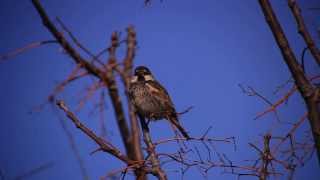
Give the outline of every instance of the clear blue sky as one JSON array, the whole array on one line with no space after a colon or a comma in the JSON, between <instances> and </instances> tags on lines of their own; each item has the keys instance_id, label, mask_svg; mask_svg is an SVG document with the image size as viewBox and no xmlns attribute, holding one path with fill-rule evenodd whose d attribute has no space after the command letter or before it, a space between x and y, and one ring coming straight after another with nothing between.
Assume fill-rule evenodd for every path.
<instances>
[{"instance_id":1,"label":"clear blue sky","mask_svg":"<svg viewBox=\"0 0 320 180\"><path fill-rule=\"evenodd\" d=\"M255 152L248 147L248 142L260 142L260 135L271 129L276 134L283 134L287 128L278 128L273 115L269 115L259 120L253 120L255 114L268 107L256 98L245 96L238 87L239 83L252 86L275 102L281 95L272 95L275 88L286 81L290 76L268 26L265 22L257 0L238 1L232 0L219 1L215 0L178 0L174 1L164 0L163 4L155 0L152 6L146 8L141 0L112 0L108 1L96 0L79 1L75 0L55 1L43 0L41 1L51 18L59 17L71 29L75 36L93 52L97 53L108 45L110 34L116 30L125 35L125 29L130 23L136 27L138 46L135 64L148 66L154 73L156 77L169 91L179 112L193 104L194 109L182 117L183 125L195 136L200 136L211 124L213 128L210 135L217 137L236 136L238 149L235 153L230 146L216 146L236 162L255 157ZM60 125L57 113L48 105L41 112L29 113L34 107L43 103L58 83L64 79L74 66L67 55L63 53L58 45L47 45L27 52L0 64L0 95L1 103L0 112L1 116L0 137L0 169L9 180L45 163L53 162L53 167L33 176L29 179L81 179L79 165L71 149L66 136ZM51 35L41 23L40 19L30 1L12 0L1 0L0 5L0 20L1 24L0 43L0 55L34 41L53 39ZM70 122L66 120L67 128L71 131L91 179L97 179L113 169L120 167L118 161L103 153L89 155L97 146L73 126ZM294 21L285 1L273 0L274 8L298 57L305 45L297 33ZM320 2L316 0L305 0L300 2L309 29L319 45L319 37L315 31L320 28L320 12L307 9L313 7L320 7ZM286 121L295 122L305 111L301 97L297 95L289 100L289 105L283 106L280 112L280 118ZM84 93L84 88L92 82L88 79L74 84L59 96L75 110L77 101ZM319 166L315 154L306 166L297 170L296 179L317 180L320 176ZM106 118L108 133L107 138L121 147L109 100ZM97 132L99 124L98 117L89 115L93 100L78 113L81 120ZM166 122L152 123L153 139L161 139L172 135L171 130ZM235 176L220 173L223 169L214 169L209 174L209 179L235 179ZM320 71L308 54L306 58L308 71L311 76ZM192 179L202 176L195 170L191 170L184 179ZM297 134L298 138L302 137L304 131L310 128L306 123ZM177 179L180 174L169 172L170 179Z\"/></svg>"}]
</instances>

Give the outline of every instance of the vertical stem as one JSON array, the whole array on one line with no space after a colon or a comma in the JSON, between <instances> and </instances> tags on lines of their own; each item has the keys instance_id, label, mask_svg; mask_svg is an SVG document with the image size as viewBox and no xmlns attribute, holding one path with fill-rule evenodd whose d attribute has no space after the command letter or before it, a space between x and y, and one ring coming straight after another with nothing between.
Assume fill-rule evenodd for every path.
<instances>
[{"instance_id":1,"label":"vertical stem","mask_svg":"<svg viewBox=\"0 0 320 180\"><path fill-rule=\"evenodd\" d=\"M130 125L131 134L129 135L131 136L134 156L134 160L138 161L142 161L144 160L140 139L140 133L139 126L134 108L132 104L130 103L130 99L128 95L128 90L132 73L133 64L133 60L135 56L136 44L136 34L133 26L130 25L127 29L127 49L125 59L123 60L124 66L123 70L124 76L122 80L125 87L125 93L127 97L129 115ZM135 170L137 180L146 180L147 178L146 174L142 171Z\"/></svg>"},{"instance_id":2,"label":"vertical stem","mask_svg":"<svg viewBox=\"0 0 320 180\"><path fill-rule=\"evenodd\" d=\"M139 117L143 133L143 137L145 144L146 144L148 153L150 157L150 160L152 164L152 171L153 175L157 176L159 180L167 180L167 177L165 173L160 166L160 162L156 153L154 143L153 145L148 126L146 123L144 118L140 116Z\"/></svg>"}]
</instances>

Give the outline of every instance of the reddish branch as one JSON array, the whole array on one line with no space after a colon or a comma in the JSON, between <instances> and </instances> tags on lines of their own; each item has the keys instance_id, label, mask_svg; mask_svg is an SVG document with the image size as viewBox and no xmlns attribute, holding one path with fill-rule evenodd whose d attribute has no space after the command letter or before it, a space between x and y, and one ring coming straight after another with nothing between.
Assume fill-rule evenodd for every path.
<instances>
[{"instance_id":1,"label":"reddish branch","mask_svg":"<svg viewBox=\"0 0 320 180\"><path fill-rule=\"evenodd\" d=\"M78 148L76 144L75 139L73 135L69 129L68 130L67 125L64 118L60 116L58 117L61 127L65 133L71 149L79 165L80 170L83 180L88 180L90 179L88 174L87 169L85 166L85 162L83 160L81 156ZM52 106L52 109L55 111L57 111L56 106L54 99L53 98L51 102ZM57 114L59 114L58 112Z\"/></svg>"},{"instance_id":2,"label":"reddish branch","mask_svg":"<svg viewBox=\"0 0 320 180\"><path fill-rule=\"evenodd\" d=\"M100 58L96 56L79 42L78 40L73 34L62 21L63 20L59 20L61 19L57 17L56 19L58 23L59 23L61 27L69 36L76 46L77 46L92 58L92 62L98 62L100 66L104 64L98 59Z\"/></svg>"},{"instance_id":3,"label":"reddish branch","mask_svg":"<svg viewBox=\"0 0 320 180\"><path fill-rule=\"evenodd\" d=\"M286 135L285 134L284 138L281 138L280 142L275 146L273 151L274 153L279 149L280 145L282 145L288 138L293 136L294 132L299 128L297 127L300 127L302 123L306 120L307 116L307 113L301 117L298 122L296 122Z\"/></svg>"},{"instance_id":4,"label":"reddish branch","mask_svg":"<svg viewBox=\"0 0 320 180\"><path fill-rule=\"evenodd\" d=\"M112 44L109 49L110 57L108 63L105 67L106 70L98 68L84 59L71 45L58 30L55 26L50 20L45 11L38 0L32 0L33 3L39 14L42 19L43 23L64 49L72 58L74 62L83 68L89 73L93 75L99 79L105 84L108 89L109 94L114 110L117 122L125 148L129 158L135 160L141 160L142 153L137 154L134 148L136 144L132 144L137 142L132 142L132 137L126 121L124 112L123 108L116 83L113 72L113 68L116 63L115 52L116 47L118 46L117 37L114 33L112 39ZM141 178L144 179L144 175L142 175Z\"/></svg>"},{"instance_id":5,"label":"reddish branch","mask_svg":"<svg viewBox=\"0 0 320 180\"><path fill-rule=\"evenodd\" d=\"M308 143L307 141L303 141L303 146L297 146L301 144L294 138L296 130L300 127L307 118L307 113L305 113L297 122L293 124L291 128L284 136L276 137L271 138L279 141L273 145L272 150L270 144L271 134L264 137L264 148L267 149L267 152L259 149L255 144L249 143L249 145L259 152L259 158L256 160L254 166L250 166L254 169L249 172L233 172L233 174L237 174L238 177L243 176L255 176L261 179L266 179L270 175L283 175L275 170L279 168L274 166L276 163L288 171L289 176L288 179L291 179L297 165L303 165L308 159L308 157L311 157L314 147L313 143ZM267 98L257 92L257 91L250 87L246 89L240 85L244 93L250 96L256 96L264 102L270 105L270 108L258 114L257 119L268 113L275 112L280 105L287 101L290 96L297 90L296 86L292 87L288 92L275 103L271 103ZM315 76L311 78L310 77L310 81L315 80L319 78L319 76ZM271 158L267 159L266 154L269 154ZM260 165L258 169L255 169L260 161ZM303 152L303 155L298 155ZM288 148L288 144L290 145ZM279 88L276 89L279 90Z\"/></svg>"},{"instance_id":6,"label":"reddish branch","mask_svg":"<svg viewBox=\"0 0 320 180\"><path fill-rule=\"evenodd\" d=\"M2 55L0 55L0 63L8 59L18 55L19 54L20 54L31 49L39 47L43 45L48 44L57 43L57 41L53 40L48 40L44 41L41 41L33 42L29 44L28 44L25 46L14 50L6 54Z\"/></svg>"},{"instance_id":7,"label":"reddish branch","mask_svg":"<svg viewBox=\"0 0 320 180\"><path fill-rule=\"evenodd\" d=\"M259 0L259 2L267 22L280 49L284 60L288 67L299 91L304 100L308 110L308 117L311 127L313 134L314 139L317 150L319 162L320 160L320 110L318 106L320 97L320 92L319 88L314 87L307 78L297 60L281 27L269 1L267 0Z\"/></svg>"},{"instance_id":8,"label":"reddish branch","mask_svg":"<svg viewBox=\"0 0 320 180\"><path fill-rule=\"evenodd\" d=\"M92 57L96 56L90 52L90 51L81 44L73 34L62 21L63 20L59 20L61 19L57 17L56 19L58 23L59 23L61 27L69 36L76 45L86 53Z\"/></svg>"},{"instance_id":9,"label":"reddish branch","mask_svg":"<svg viewBox=\"0 0 320 180\"><path fill-rule=\"evenodd\" d=\"M42 19L43 23L60 44L64 49L72 58L75 62L77 64L84 68L87 72L95 76L103 82L104 82L108 89L109 94L111 98L111 101L113 105L119 129L120 129L122 139L126 148L126 151L129 157L133 159L137 159L141 157L136 157L136 154L134 154L132 141L131 140L130 132L127 124L125 118L123 107L120 98L116 83L114 77L112 66L116 63L115 54L115 49L118 45L115 38L117 38L114 34L112 37L112 44L110 48L109 47L110 58L106 67L106 71L100 69L96 67L92 64L86 61L71 45L63 36L57 29L53 23L50 20L45 11L41 5L38 0L32 0L33 3L39 14Z\"/></svg>"},{"instance_id":10,"label":"reddish branch","mask_svg":"<svg viewBox=\"0 0 320 180\"><path fill-rule=\"evenodd\" d=\"M271 162L272 158L270 151L270 141L271 137L270 135L266 135L265 137L264 135L264 147L263 151L261 155L262 160L262 164L260 170L260 180L266 180L268 176L268 167Z\"/></svg>"},{"instance_id":11,"label":"reddish branch","mask_svg":"<svg viewBox=\"0 0 320 180\"><path fill-rule=\"evenodd\" d=\"M123 109L122 103L119 94L118 89L114 75L114 73L113 69L117 66L116 55L116 48L118 47L119 43L118 37L116 32L113 32L111 38L111 45L109 48L109 58L108 63L106 66L106 76L109 78L106 78L106 85L108 88L109 95L112 101L112 104L115 108L115 114L117 118L118 126L119 129L122 135L122 139L125 144L127 152L127 154L131 154L132 159L138 160L142 160L141 153L137 153L134 147L136 146L140 147L140 143L139 145L135 144L133 144L132 137L127 123L125 119L125 115ZM136 142L134 143L138 143L140 142Z\"/></svg>"},{"instance_id":12,"label":"reddish branch","mask_svg":"<svg viewBox=\"0 0 320 180\"><path fill-rule=\"evenodd\" d=\"M79 75L79 72L81 68L82 67L78 66L74 69L73 69L66 79L60 83L56 86L52 93L48 98L49 102L54 102L55 96L62 91L63 91L66 86L72 82L79 79L89 74L86 72L81 72Z\"/></svg>"},{"instance_id":13,"label":"reddish branch","mask_svg":"<svg viewBox=\"0 0 320 180\"><path fill-rule=\"evenodd\" d=\"M123 75L121 76L122 80L125 87L125 93L127 97L129 114L132 141L135 146L133 147L137 160L143 160L143 154L140 142L140 131L136 114L135 113L133 105L130 102L128 94L128 90L130 81L132 74L133 64L133 60L135 56L136 44L137 44L136 39L136 33L133 26L130 25L127 29L127 37L126 41L127 47L126 55L123 61L123 69L116 72Z\"/></svg>"},{"instance_id":14,"label":"reddish branch","mask_svg":"<svg viewBox=\"0 0 320 180\"><path fill-rule=\"evenodd\" d=\"M277 106L281 104L282 102L279 104L274 104L264 96L256 91L255 89L249 86L248 85L247 89L240 84L239 85L239 86L246 95L251 96L256 96L264 102L270 106L270 108L263 112L259 113L258 114L254 119L258 119L266 114L268 114L270 112L274 112L275 115L278 121L280 121L279 117L278 116L277 110ZM294 92L294 91L290 92L289 91L288 97Z\"/></svg>"},{"instance_id":15,"label":"reddish branch","mask_svg":"<svg viewBox=\"0 0 320 180\"><path fill-rule=\"evenodd\" d=\"M190 141L194 140L195 141L214 142L221 142L230 143L234 143L235 139L234 137L230 137L222 139L213 138L203 137L198 138L196 137L192 137L188 140ZM170 142L176 142L178 140L187 141L187 139L183 137L173 137L175 138L170 138L162 140L160 140L154 143L154 145L157 145L155 146L162 144Z\"/></svg>"},{"instance_id":16,"label":"reddish branch","mask_svg":"<svg viewBox=\"0 0 320 180\"><path fill-rule=\"evenodd\" d=\"M293 86L288 92L286 92L284 96L283 96L278 100L274 103L273 103L264 96L256 91L255 89L249 86L246 89L243 85L239 84L239 87L242 89L243 93L247 94L249 96L256 96L264 102L270 106L270 107L263 111L258 113L255 117L254 119L258 119L271 112L274 112L276 116L276 117L279 121L279 118L277 114L277 108L281 105L288 101L288 100L297 90L297 86ZM320 75L319 75L309 78L309 82L320 79ZM277 88L277 91L281 88L283 87L281 86ZM286 84L290 81L288 81L284 84Z\"/></svg>"},{"instance_id":17,"label":"reddish branch","mask_svg":"<svg viewBox=\"0 0 320 180\"><path fill-rule=\"evenodd\" d=\"M156 146L154 145L152 141L147 123L146 123L144 118L141 116L139 117L142 129L143 134L143 138L145 143L147 147L147 151L151 162L152 168L152 173L161 180L165 180L167 179L167 175L165 173L162 169L160 165L160 163L158 155L155 150Z\"/></svg>"},{"instance_id":18,"label":"reddish branch","mask_svg":"<svg viewBox=\"0 0 320 180\"><path fill-rule=\"evenodd\" d=\"M74 123L77 128L78 128L89 137L95 141L99 146L100 147L99 150L106 152L107 152L112 155L121 160L127 164L133 164L133 161L126 156L122 153L116 148L114 146L107 142L103 139L99 137L91 130L81 123L81 122L68 108L63 101L57 101L57 103L58 107L64 111L69 119Z\"/></svg>"},{"instance_id":19,"label":"reddish branch","mask_svg":"<svg viewBox=\"0 0 320 180\"><path fill-rule=\"evenodd\" d=\"M272 146L271 140L277 138L272 137L271 134L267 134L263 136L263 144L261 148L260 148L256 145L252 143L249 143L250 147L251 147L258 152L258 157L251 166L234 166L237 168L232 169L231 173L236 175L240 178L242 176L253 176L258 178L261 180L265 180L270 178L270 176L274 176L277 180L279 176L283 176L284 174L279 171L280 166L281 167L287 170L289 173L288 179L292 180L292 175L295 170L296 164L295 162L289 159L283 160L276 158L275 153L276 152L271 151L271 144ZM295 154L295 148L293 145L293 141L291 141L291 145L290 148L291 154L289 158L295 157L296 159L300 158Z\"/></svg>"},{"instance_id":20,"label":"reddish branch","mask_svg":"<svg viewBox=\"0 0 320 180\"><path fill-rule=\"evenodd\" d=\"M271 136L270 134L266 134L263 138L263 149L261 150L255 145L251 143L248 144L253 148L259 153L259 157L254 166L252 167L256 167L258 162L261 162L259 168L259 170L255 172L255 176L259 177L260 180L265 180L271 175L280 175L280 173L276 172L274 168L272 163L275 162L281 164L286 164L279 160L275 159L272 153L271 154L270 145Z\"/></svg>"},{"instance_id":21,"label":"reddish branch","mask_svg":"<svg viewBox=\"0 0 320 180\"><path fill-rule=\"evenodd\" d=\"M296 93L297 87L295 86L293 87L281 98L276 102L271 104L270 108L269 108L266 110L260 113L259 112L255 119L257 119L263 116L268 113L276 110L278 106L281 106L279 105L283 104L288 101L289 97L293 95L294 93L295 91ZM319 76L315 76L309 79L310 82L314 80L320 79L320 76L318 75Z\"/></svg>"}]
</instances>

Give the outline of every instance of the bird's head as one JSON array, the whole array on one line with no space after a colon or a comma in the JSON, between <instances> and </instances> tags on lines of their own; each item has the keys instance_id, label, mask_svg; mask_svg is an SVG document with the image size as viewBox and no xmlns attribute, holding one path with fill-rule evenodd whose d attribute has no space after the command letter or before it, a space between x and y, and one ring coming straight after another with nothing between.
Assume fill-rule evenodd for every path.
<instances>
[{"instance_id":1,"label":"bird's head","mask_svg":"<svg viewBox=\"0 0 320 180\"><path fill-rule=\"evenodd\" d=\"M134 75L132 79L131 78L131 82L142 81L150 81L154 80L153 76L151 72L147 67L143 66L140 66L136 67L134 71Z\"/></svg>"}]
</instances>

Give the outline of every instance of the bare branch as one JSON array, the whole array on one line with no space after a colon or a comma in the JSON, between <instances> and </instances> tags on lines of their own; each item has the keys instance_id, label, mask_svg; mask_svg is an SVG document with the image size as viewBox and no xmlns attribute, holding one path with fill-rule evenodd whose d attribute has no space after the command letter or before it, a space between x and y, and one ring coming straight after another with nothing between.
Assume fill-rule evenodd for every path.
<instances>
[{"instance_id":1,"label":"bare branch","mask_svg":"<svg viewBox=\"0 0 320 180\"><path fill-rule=\"evenodd\" d=\"M24 173L24 174L18 176L13 179L15 180L20 180L32 177L32 176L48 169L53 167L54 165L54 163L53 162L50 162L46 163L29 171Z\"/></svg>"},{"instance_id":2,"label":"bare branch","mask_svg":"<svg viewBox=\"0 0 320 180\"><path fill-rule=\"evenodd\" d=\"M58 115L58 117L61 127L66 135L71 149L75 157L78 162L80 169L81 174L84 180L89 180L89 176L86 169L85 164L82 158L81 157L80 153L77 146L76 145L75 140L72 134L68 129L65 121L64 118L61 117L59 113L57 113L57 108L55 108L55 106L54 102L51 102L52 108Z\"/></svg>"},{"instance_id":3,"label":"bare branch","mask_svg":"<svg viewBox=\"0 0 320 180\"><path fill-rule=\"evenodd\" d=\"M260 5L262 9L267 22L281 51L283 58L289 69L295 81L295 83L300 93L304 100L308 110L308 118L310 123L314 138L315 144L317 149L318 157L320 163L320 110L318 107L320 97L319 93L320 89L318 88L314 88L310 82L305 75L295 56L283 31L281 26L278 21L276 16L273 11L271 4L268 0L259 0Z\"/></svg>"},{"instance_id":4,"label":"bare branch","mask_svg":"<svg viewBox=\"0 0 320 180\"><path fill-rule=\"evenodd\" d=\"M320 68L320 52L318 48L316 46L313 40L304 23L303 17L302 17L300 8L298 6L297 2L294 0L288 0L288 5L290 8L294 16L297 23L297 28L299 33L303 38L307 46L315 60L319 66Z\"/></svg>"},{"instance_id":5,"label":"bare branch","mask_svg":"<svg viewBox=\"0 0 320 180\"><path fill-rule=\"evenodd\" d=\"M45 11L38 0L32 0L33 3L39 14L42 19L43 23L60 44L64 49L72 58L74 62L82 67L89 73L95 76L103 82L104 82L108 89L109 95L111 97L111 101L113 106L119 129L120 129L122 139L126 148L127 155L132 159L133 154L133 150L130 133L128 126L126 122L123 107L121 102L113 72L113 68L116 63L115 52L118 45L118 38L116 33L113 33L111 39L111 45L109 51L110 57L106 66L105 65L106 71L98 68L92 64L86 61L70 44L57 29L54 25L50 20Z\"/></svg>"},{"instance_id":6,"label":"bare branch","mask_svg":"<svg viewBox=\"0 0 320 180\"><path fill-rule=\"evenodd\" d=\"M28 44L25 46L14 50L6 54L2 55L0 55L0 63L11 58L27 51L31 49L39 47L43 45L48 44L58 43L57 41L53 40L48 40L44 41L41 41L33 42L29 44Z\"/></svg>"},{"instance_id":7,"label":"bare branch","mask_svg":"<svg viewBox=\"0 0 320 180\"><path fill-rule=\"evenodd\" d=\"M104 73L97 68L93 65L87 62L70 44L63 36L63 34L58 31L58 30L50 20L48 16L39 1L40 0L32 0L32 2L34 6L37 10L42 20L44 26L48 27L47 28L55 38L58 42L64 49L72 58L76 64L80 64L82 66L89 72L96 76L103 76L100 74Z\"/></svg>"},{"instance_id":8,"label":"bare branch","mask_svg":"<svg viewBox=\"0 0 320 180\"><path fill-rule=\"evenodd\" d=\"M61 100L56 103L59 108L65 112L67 116L75 125L78 128L89 137L93 140L99 145L101 150L110 154L119 159L127 164L133 164L133 161L123 154L116 148L110 143L99 137L91 130L81 123L79 119L70 111L63 101L62 102Z\"/></svg>"},{"instance_id":9,"label":"bare branch","mask_svg":"<svg viewBox=\"0 0 320 180\"><path fill-rule=\"evenodd\" d=\"M158 158L158 155L155 150L155 146L152 142L148 126L145 121L145 119L141 116L139 117L143 133L143 138L145 143L147 147L147 151L149 156L150 156L150 160L152 164L152 174L159 178L158 179L162 180L166 180L167 178L167 176L160 166L160 162Z\"/></svg>"},{"instance_id":10,"label":"bare branch","mask_svg":"<svg viewBox=\"0 0 320 180\"><path fill-rule=\"evenodd\" d=\"M64 31L66 31L72 40L76 45L93 59L93 61L95 61L99 63L99 64L103 66L103 64L94 54L81 44L73 34L62 21L60 18L56 17L57 22L58 22Z\"/></svg>"}]
</instances>

